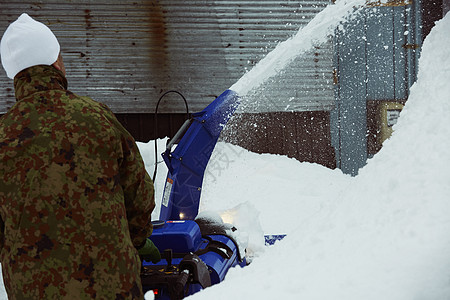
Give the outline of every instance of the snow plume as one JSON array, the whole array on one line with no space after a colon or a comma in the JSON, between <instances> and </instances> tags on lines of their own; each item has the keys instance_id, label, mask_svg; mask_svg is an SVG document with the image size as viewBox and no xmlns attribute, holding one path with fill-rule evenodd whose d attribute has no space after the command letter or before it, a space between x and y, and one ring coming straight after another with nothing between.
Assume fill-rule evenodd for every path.
<instances>
[{"instance_id":1,"label":"snow plume","mask_svg":"<svg viewBox=\"0 0 450 300\"><path fill-rule=\"evenodd\" d=\"M336 2L336 4L328 6L311 20L305 27L301 28L295 36L281 43L272 51L267 55L253 68L236 82L230 89L237 92L241 97L245 97L249 91L257 88L268 79L274 76L284 69L295 57L313 48L313 44L325 42L328 36L334 33L334 31L339 24L352 17L351 13L353 13L365 4L365 0L342 0Z\"/></svg>"}]
</instances>

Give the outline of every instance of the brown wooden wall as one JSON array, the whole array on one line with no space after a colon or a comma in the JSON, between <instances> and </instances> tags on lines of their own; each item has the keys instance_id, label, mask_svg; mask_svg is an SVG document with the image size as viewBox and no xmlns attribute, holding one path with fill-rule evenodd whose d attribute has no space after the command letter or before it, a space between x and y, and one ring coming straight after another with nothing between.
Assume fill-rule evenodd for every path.
<instances>
[{"instance_id":1,"label":"brown wooden wall","mask_svg":"<svg viewBox=\"0 0 450 300\"><path fill-rule=\"evenodd\" d=\"M227 141L236 144L256 153L268 153L285 155L303 162L317 163L332 169L336 168L336 164L335 151L331 144L330 123L330 116L329 112L321 111L313 112L282 112L250 114L240 114L235 116L228 124L223 134L223 138Z\"/></svg>"},{"instance_id":2,"label":"brown wooden wall","mask_svg":"<svg viewBox=\"0 0 450 300\"><path fill-rule=\"evenodd\" d=\"M143 142L147 142L156 138L173 137L178 130L187 118L187 114L167 114L157 113L157 130L155 130L155 114L116 114L117 118L128 131L132 134L136 141Z\"/></svg>"}]
</instances>

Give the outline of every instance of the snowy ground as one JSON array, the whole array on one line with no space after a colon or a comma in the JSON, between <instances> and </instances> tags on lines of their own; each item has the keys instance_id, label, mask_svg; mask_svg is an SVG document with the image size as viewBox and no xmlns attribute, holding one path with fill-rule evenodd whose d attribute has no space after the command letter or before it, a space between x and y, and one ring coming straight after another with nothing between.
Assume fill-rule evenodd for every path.
<instances>
[{"instance_id":1,"label":"snowy ground","mask_svg":"<svg viewBox=\"0 0 450 300\"><path fill-rule=\"evenodd\" d=\"M201 211L226 212L226 217L233 217L240 230L249 234L252 248L257 256L248 267L232 269L224 282L194 295L190 299L302 299L427 300L450 299L450 133L450 28L449 14L432 29L423 46L417 83L412 87L410 97L392 136L384 145L383 149L354 178L343 174L338 170L330 170L316 164L302 163L282 156L252 153L227 143L218 144L208 167L203 188ZM154 144L138 143L150 174L153 174ZM288 233L284 240L271 247L262 247L261 233ZM160 164L156 185L157 189L156 199L160 200L165 176L164 164ZM7 299L3 290L0 294L0 299ZM163 149L164 141L160 141L159 149ZM154 218L158 215L159 207L155 209Z\"/></svg>"}]
</instances>

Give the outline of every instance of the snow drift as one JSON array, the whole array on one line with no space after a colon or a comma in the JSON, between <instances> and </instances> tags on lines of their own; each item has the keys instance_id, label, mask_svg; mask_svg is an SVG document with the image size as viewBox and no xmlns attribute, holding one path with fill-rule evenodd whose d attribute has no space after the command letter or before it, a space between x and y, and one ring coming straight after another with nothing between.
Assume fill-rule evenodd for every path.
<instances>
[{"instance_id":1,"label":"snow drift","mask_svg":"<svg viewBox=\"0 0 450 300\"><path fill-rule=\"evenodd\" d=\"M250 202L258 212L265 233L286 232L288 237L263 252L246 268L232 270L224 282L191 297L194 299L271 299L275 298L294 299L390 299L394 300L427 299L450 299L450 157L448 153L450 144L450 86L447 81L450 76L450 13L445 18L438 22L424 42L419 65L418 80L411 89L411 94L391 137L380 152L353 178L318 166L294 161L285 157L253 154L229 144L220 144L211 161L211 166L227 157L228 168L221 169L219 176L210 171L205 179L202 209L228 209L240 203Z\"/></svg>"}]
</instances>

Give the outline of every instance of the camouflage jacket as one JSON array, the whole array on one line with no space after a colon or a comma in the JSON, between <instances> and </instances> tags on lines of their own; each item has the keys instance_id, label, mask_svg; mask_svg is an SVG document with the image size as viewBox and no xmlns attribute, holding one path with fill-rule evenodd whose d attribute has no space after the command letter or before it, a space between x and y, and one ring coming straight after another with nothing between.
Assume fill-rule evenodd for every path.
<instances>
[{"instance_id":1,"label":"camouflage jacket","mask_svg":"<svg viewBox=\"0 0 450 300\"><path fill-rule=\"evenodd\" d=\"M134 140L105 105L98 103L87 97L80 97L67 90L67 82L62 73L51 66L37 66L26 69L17 75L14 82L17 102L0 120L0 258L6 290L10 299L143 299L139 273L141 264L136 248L140 246L151 233L151 213L154 208L154 190Z\"/></svg>"}]
</instances>

